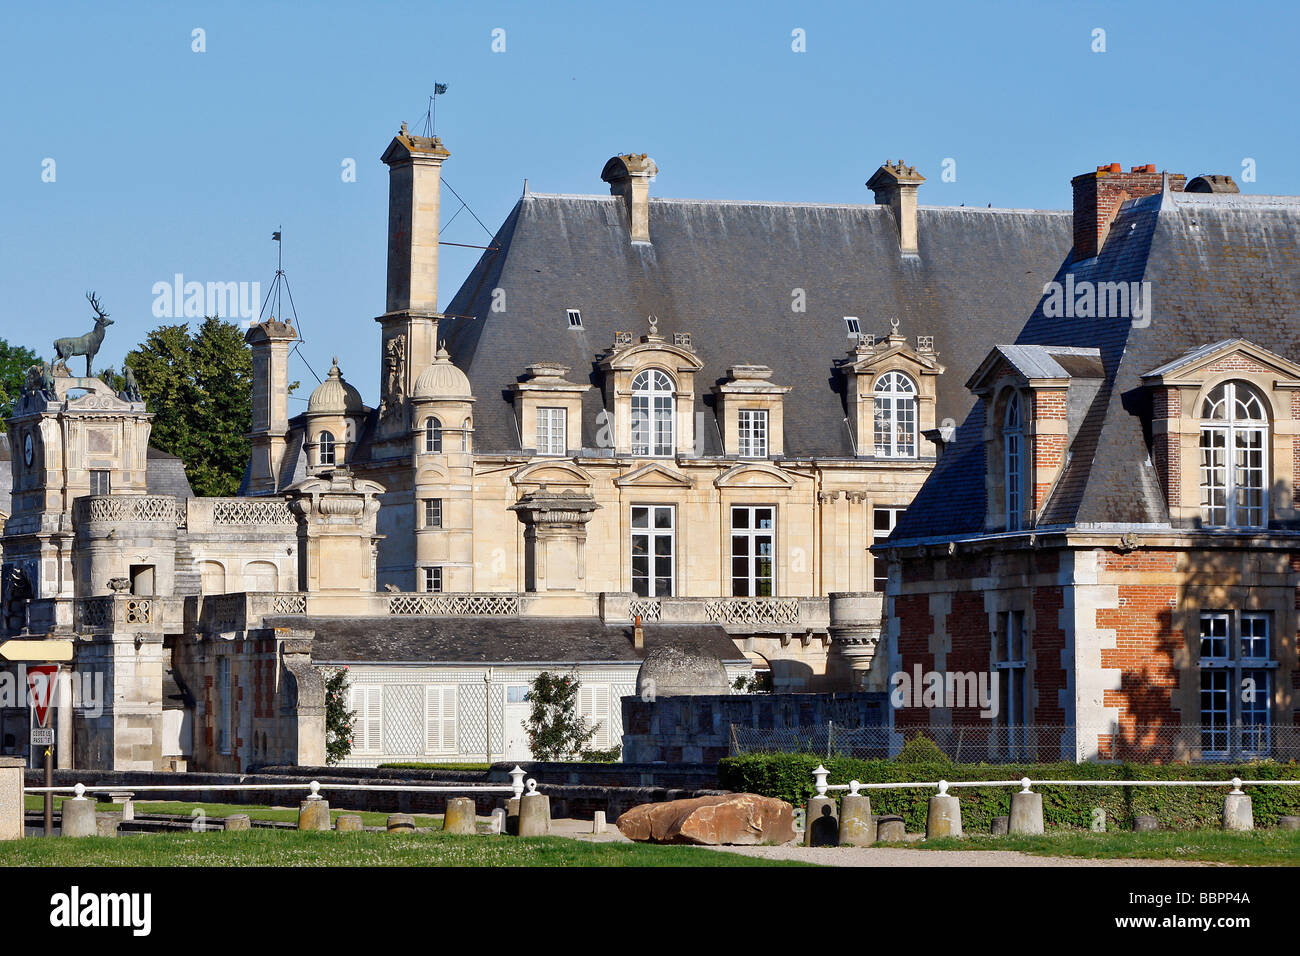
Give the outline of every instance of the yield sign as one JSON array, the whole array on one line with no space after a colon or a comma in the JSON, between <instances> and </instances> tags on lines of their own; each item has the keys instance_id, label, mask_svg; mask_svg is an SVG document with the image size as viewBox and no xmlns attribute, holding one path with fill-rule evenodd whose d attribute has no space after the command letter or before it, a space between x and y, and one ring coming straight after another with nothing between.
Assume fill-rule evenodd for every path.
<instances>
[{"instance_id":1,"label":"yield sign","mask_svg":"<svg viewBox=\"0 0 1300 956\"><path fill-rule=\"evenodd\" d=\"M48 718L55 678L59 670L59 664L42 664L27 666L27 681L30 693L30 698L39 727L48 727Z\"/></svg>"}]
</instances>

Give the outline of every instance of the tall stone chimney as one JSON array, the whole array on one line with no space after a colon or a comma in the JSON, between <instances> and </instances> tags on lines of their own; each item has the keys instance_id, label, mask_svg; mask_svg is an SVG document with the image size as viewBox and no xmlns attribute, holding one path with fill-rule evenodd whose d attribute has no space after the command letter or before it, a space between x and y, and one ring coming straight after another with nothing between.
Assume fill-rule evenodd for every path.
<instances>
[{"instance_id":1,"label":"tall stone chimney","mask_svg":"<svg viewBox=\"0 0 1300 956\"><path fill-rule=\"evenodd\" d=\"M901 160L896 164L889 160L876 171L865 185L874 192L876 204L889 206L893 211L899 238L900 252L906 254L918 253L917 202L918 188L926 179L912 166L908 166Z\"/></svg>"},{"instance_id":2,"label":"tall stone chimney","mask_svg":"<svg viewBox=\"0 0 1300 956\"><path fill-rule=\"evenodd\" d=\"M650 179L657 175L658 170L654 160L644 153L617 155L606 162L601 174L602 180L609 183L611 194L623 197L626 206L632 242L650 242L649 222L648 189Z\"/></svg>"},{"instance_id":3,"label":"tall stone chimney","mask_svg":"<svg viewBox=\"0 0 1300 956\"><path fill-rule=\"evenodd\" d=\"M246 333L245 340L252 350L252 426L249 434L251 449L248 490L250 494L270 494L279 490L278 485L288 429L288 356L291 345L298 337L293 326L270 317L267 321L252 325Z\"/></svg>"},{"instance_id":4,"label":"tall stone chimney","mask_svg":"<svg viewBox=\"0 0 1300 956\"><path fill-rule=\"evenodd\" d=\"M450 155L437 136L424 137L411 134L404 123L381 158L389 168L389 213L386 312L377 318L383 329L381 357L385 371L381 380L381 410L392 431L404 430L396 412L404 412L406 397L410 395L415 377L434 360L437 338L438 274L441 165Z\"/></svg>"},{"instance_id":5,"label":"tall stone chimney","mask_svg":"<svg viewBox=\"0 0 1300 956\"><path fill-rule=\"evenodd\" d=\"M1096 257L1104 244L1110 227L1123 201L1162 193L1166 177L1171 191L1183 191L1186 181L1186 175L1157 172L1154 164L1132 167L1126 174L1118 162L1096 167L1096 171L1078 175L1072 179L1073 201L1074 261Z\"/></svg>"}]
</instances>

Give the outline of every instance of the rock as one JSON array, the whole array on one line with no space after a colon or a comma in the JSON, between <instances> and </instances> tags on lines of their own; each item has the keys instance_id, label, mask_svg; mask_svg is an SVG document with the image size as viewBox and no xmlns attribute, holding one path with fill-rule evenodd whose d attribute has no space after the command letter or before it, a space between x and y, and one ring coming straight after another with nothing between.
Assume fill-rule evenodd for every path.
<instances>
[{"instance_id":1,"label":"rock","mask_svg":"<svg viewBox=\"0 0 1300 956\"><path fill-rule=\"evenodd\" d=\"M741 793L716 795L636 806L619 816L616 825L623 834L633 841L706 845L742 845L783 844L795 840L793 807L786 802L753 794Z\"/></svg>"}]
</instances>

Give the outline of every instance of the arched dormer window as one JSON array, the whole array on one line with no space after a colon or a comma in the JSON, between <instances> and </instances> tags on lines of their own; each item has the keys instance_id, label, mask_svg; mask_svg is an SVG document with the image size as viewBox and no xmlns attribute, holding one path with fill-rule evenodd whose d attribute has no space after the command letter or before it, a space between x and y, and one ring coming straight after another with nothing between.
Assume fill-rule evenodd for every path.
<instances>
[{"instance_id":1,"label":"arched dormer window","mask_svg":"<svg viewBox=\"0 0 1300 956\"><path fill-rule=\"evenodd\" d=\"M462 424L461 437L461 452L470 452L470 437L472 429L472 424L470 419L466 418Z\"/></svg>"},{"instance_id":2,"label":"arched dormer window","mask_svg":"<svg viewBox=\"0 0 1300 956\"><path fill-rule=\"evenodd\" d=\"M874 434L875 454L880 457L903 458L915 458L917 453L917 390L915 382L901 371L891 371L880 376L873 389L874 407Z\"/></svg>"},{"instance_id":3,"label":"arched dormer window","mask_svg":"<svg viewBox=\"0 0 1300 956\"><path fill-rule=\"evenodd\" d=\"M1268 420L1263 400L1255 390L1243 382L1229 381L1216 386L1206 397L1202 410L1200 429L1200 494L1202 523L1208 527L1264 527L1267 522L1267 479Z\"/></svg>"},{"instance_id":4,"label":"arched dormer window","mask_svg":"<svg viewBox=\"0 0 1300 956\"><path fill-rule=\"evenodd\" d=\"M1005 500L1008 532L1021 530L1023 509L1024 451L1023 416L1019 392L1012 391L1007 401L1003 425L1005 476Z\"/></svg>"},{"instance_id":5,"label":"arched dormer window","mask_svg":"<svg viewBox=\"0 0 1300 956\"><path fill-rule=\"evenodd\" d=\"M435 417L428 417L424 423L424 453L429 454L436 454L442 452L442 425L439 419Z\"/></svg>"},{"instance_id":6,"label":"arched dormer window","mask_svg":"<svg viewBox=\"0 0 1300 956\"><path fill-rule=\"evenodd\" d=\"M331 431L322 431L318 437L318 464L323 465L336 465L336 439Z\"/></svg>"},{"instance_id":7,"label":"arched dormer window","mask_svg":"<svg viewBox=\"0 0 1300 956\"><path fill-rule=\"evenodd\" d=\"M675 390L673 381L667 374L657 369L646 369L637 374L632 382L631 419L632 429L632 451L633 456L658 457L671 457L674 453L674 424Z\"/></svg>"}]
</instances>

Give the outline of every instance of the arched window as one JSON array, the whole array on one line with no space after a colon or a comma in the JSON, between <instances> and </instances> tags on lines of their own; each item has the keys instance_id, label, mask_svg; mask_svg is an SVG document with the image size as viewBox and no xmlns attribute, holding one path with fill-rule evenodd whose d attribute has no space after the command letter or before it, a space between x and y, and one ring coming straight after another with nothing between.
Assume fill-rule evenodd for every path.
<instances>
[{"instance_id":1,"label":"arched window","mask_svg":"<svg viewBox=\"0 0 1300 956\"><path fill-rule=\"evenodd\" d=\"M471 420L467 417L462 424L461 439L461 452L467 452L470 450L470 436L472 429Z\"/></svg>"},{"instance_id":2,"label":"arched window","mask_svg":"<svg viewBox=\"0 0 1300 956\"><path fill-rule=\"evenodd\" d=\"M874 388L874 431L875 453L879 457L916 458L917 436L916 384L902 372L894 371L883 374L877 381Z\"/></svg>"},{"instance_id":3,"label":"arched window","mask_svg":"<svg viewBox=\"0 0 1300 956\"><path fill-rule=\"evenodd\" d=\"M1023 424L1020 395L1013 391L1007 401L1004 419L1005 499L1008 531L1020 531L1022 520L1024 468L1024 447Z\"/></svg>"},{"instance_id":4,"label":"arched window","mask_svg":"<svg viewBox=\"0 0 1300 956\"><path fill-rule=\"evenodd\" d=\"M442 426L440 420L435 417L430 417L425 420L424 427L424 451L428 454L442 453Z\"/></svg>"},{"instance_id":5,"label":"arched window","mask_svg":"<svg viewBox=\"0 0 1300 956\"><path fill-rule=\"evenodd\" d=\"M670 456L674 454L674 383L668 375L658 369L647 369L635 376L632 383L632 455L653 457Z\"/></svg>"},{"instance_id":6,"label":"arched window","mask_svg":"<svg viewBox=\"0 0 1300 956\"><path fill-rule=\"evenodd\" d=\"M318 437L318 463L321 465L336 465L336 445L334 435L328 431L322 431Z\"/></svg>"},{"instance_id":7,"label":"arched window","mask_svg":"<svg viewBox=\"0 0 1300 956\"><path fill-rule=\"evenodd\" d=\"M1259 394L1246 383L1230 381L1219 385L1210 392L1203 405L1200 432L1200 490L1202 523L1208 527L1264 527L1267 521L1267 470L1268 426L1265 406Z\"/></svg>"}]
</instances>

